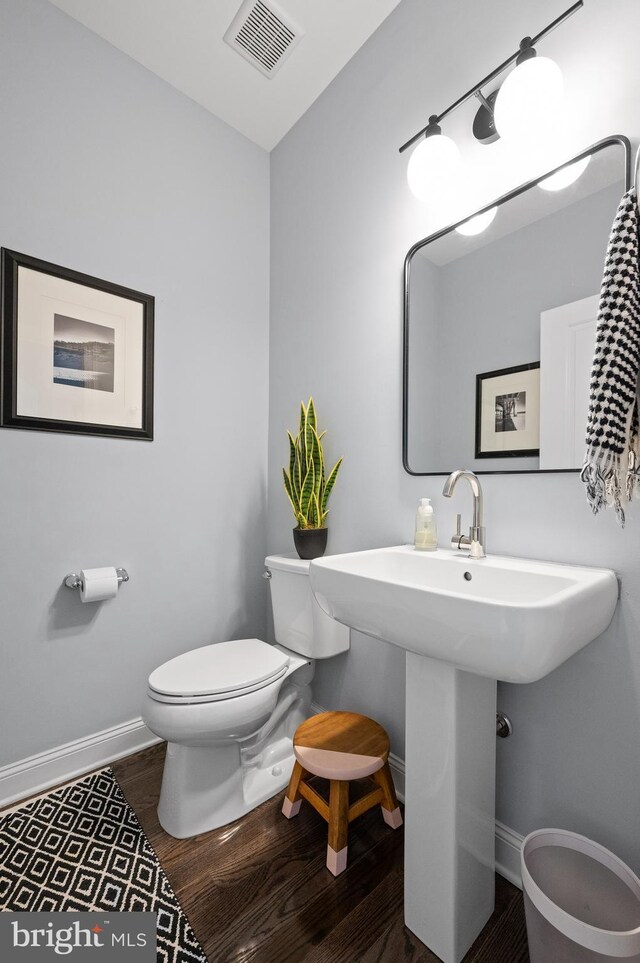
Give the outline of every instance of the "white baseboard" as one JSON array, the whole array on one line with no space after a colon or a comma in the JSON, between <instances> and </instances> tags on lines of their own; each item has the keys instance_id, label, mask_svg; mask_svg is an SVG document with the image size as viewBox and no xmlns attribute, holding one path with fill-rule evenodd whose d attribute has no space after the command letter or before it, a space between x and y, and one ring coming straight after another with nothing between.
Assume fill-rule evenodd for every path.
<instances>
[{"instance_id":1,"label":"white baseboard","mask_svg":"<svg viewBox=\"0 0 640 963\"><path fill-rule=\"evenodd\" d=\"M496 871L514 885L522 889L520 861L520 855L523 837L497 820L495 826L495 853ZM392 773L397 796L401 802L405 803L405 761L391 752L389 758L389 763ZM311 709L315 714L328 711L316 703L312 703Z\"/></svg>"},{"instance_id":2,"label":"white baseboard","mask_svg":"<svg viewBox=\"0 0 640 963\"><path fill-rule=\"evenodd\" d=\"M396 794L401 803L405 804L405 765L404 760L392 753L389 754L389 764L393 779Z\"/></svg>"},{"instance_id":3,"label":"white baseboard","mask_svg":"<svg viewBox=\"0 0 640 963\"><path fill-rule=\"evenodd\" d=\"M496 819L495 840L496 871L514 885L522 890L521 866L520 855L524 837L500 822Z\"/></svg>"},{"instance_id":4,"label":"white baseboard","mask_svg":"<svg viewBox=\"0 0 640 963\"><path fill-rule=\"evenodd\" d=\"M138 717L121 724L0 768L0 807L5 807L18 800L38 793L52 786L66 782L80 775L162 741L146 727L141 718Z\"/></svg>"}]
</instances>

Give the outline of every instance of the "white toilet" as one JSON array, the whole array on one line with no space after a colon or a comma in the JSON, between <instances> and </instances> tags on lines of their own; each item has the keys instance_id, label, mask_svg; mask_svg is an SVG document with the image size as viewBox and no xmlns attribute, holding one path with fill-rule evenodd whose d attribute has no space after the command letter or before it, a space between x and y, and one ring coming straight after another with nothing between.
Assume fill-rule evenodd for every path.
<instances>
[{"instance_id":1,"label":"white toilet","mask_svg":"<svg viewBox=\"0 0 640 963\"><path fill-rule=\"evenodd\" d=\"M308 580L309 562L289 556L268 556L265 561L271 589L276 645L255 638L213 643L185 653L161 665L150 674L142 715L147 727L168 743L158 810L159 822L170 835L181 839L220 827L238 818L286 787L294 762L292 738L297 726L310 715L313 659L331 657L349 649L349 629L329 618L320 608L312 594Z\"/></svg>"}]
</instances>

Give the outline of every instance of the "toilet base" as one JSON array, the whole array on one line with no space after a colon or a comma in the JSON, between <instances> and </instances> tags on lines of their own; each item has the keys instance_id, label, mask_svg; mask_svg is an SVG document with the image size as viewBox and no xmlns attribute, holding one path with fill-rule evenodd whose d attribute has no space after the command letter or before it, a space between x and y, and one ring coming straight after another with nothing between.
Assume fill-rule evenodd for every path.
<instances>
[{"instance_id":1,"label":"toilet base","mask_svg":"<svg viewBox=\"0 0 640 963\"><path fill-rule=\"evenodd\" d=\"M287 787L294 763L293 736L299 724L310 715L311 693L309 683L313 675L313 665L306 659L292 655L291 664L292 674L283 686L279 680L267 693L268 698L256 699L256 693L207 706L163 706L147 698L145 720L151 729L168 739L158 810L159 821L164 830L175 838L187 838L217 829L238 819ZM215 714L212 721L209 712L211 708L219 710L222 721Z\"/></svg>"},{"instance_id":2,"label":"toilet base","mask_svg":"<svg viewBox=\"0 0 640 963\"><path fill-rule=\"evenodd\" d=\"M207 747L191 747L168 743L158 811L159 823L167 833L176 838L187 838L219 828L241 817L288 786L295 759L290 738L283 737L270 745L267 753L253 764L243 765L238 743Z\"/></svg>"}]
</instances>

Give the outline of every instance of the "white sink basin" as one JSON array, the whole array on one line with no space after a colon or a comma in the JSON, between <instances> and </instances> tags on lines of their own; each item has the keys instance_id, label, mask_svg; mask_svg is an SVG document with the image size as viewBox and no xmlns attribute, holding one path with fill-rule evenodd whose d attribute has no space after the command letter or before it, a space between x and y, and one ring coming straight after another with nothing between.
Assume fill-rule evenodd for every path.
<instances>
[{"instance_id":1,"label":"white sink basin","mask_svg":"<svg viewBox=\"0 0 640 963\"><path fill-rule=\"evenodd\" d=\"M314 559L310 567L311 586L320 605L331 617L358 630L424 656L443 661L469 672L507 682L531 683L545 676L606 630L616 607L618 586L614 572L608 570L496 556L474 561L455 551L418 552L411 546L399 546Z\"/></svg>"}]
</instances>

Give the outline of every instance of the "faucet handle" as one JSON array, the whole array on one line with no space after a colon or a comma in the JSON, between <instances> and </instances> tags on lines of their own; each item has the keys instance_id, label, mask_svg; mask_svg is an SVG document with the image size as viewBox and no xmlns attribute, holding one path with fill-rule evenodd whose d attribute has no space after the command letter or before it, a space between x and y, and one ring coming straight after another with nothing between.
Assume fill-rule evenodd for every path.
<instances>
[{"instance_id":1,"label":"faucet handle","mask_svg":"<svg viewBox=\"0 0 640 963\"><path fill-rule=\"evenodd\" d=\"M451 538L451 544L454 549L460 550L464 546L465 548L469 541L466 537L462 535L462 516L458 513L456 516L456 532Z\"/></svg>"}]
</instances>

